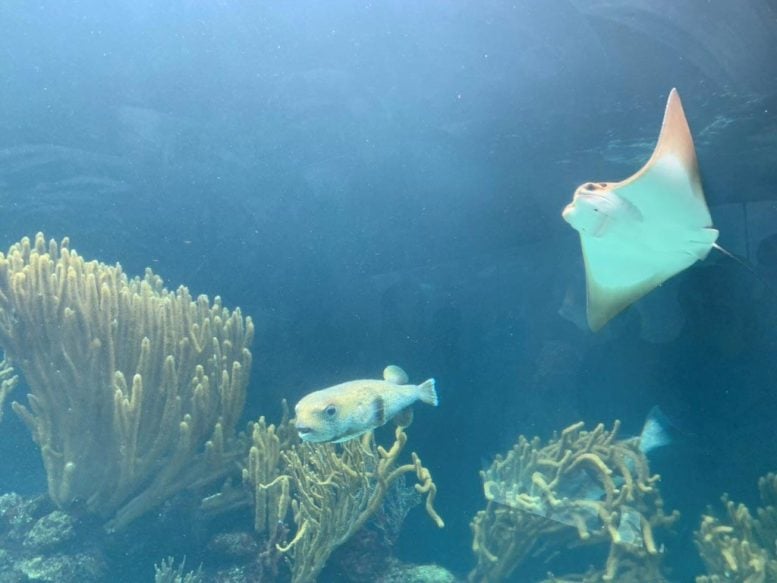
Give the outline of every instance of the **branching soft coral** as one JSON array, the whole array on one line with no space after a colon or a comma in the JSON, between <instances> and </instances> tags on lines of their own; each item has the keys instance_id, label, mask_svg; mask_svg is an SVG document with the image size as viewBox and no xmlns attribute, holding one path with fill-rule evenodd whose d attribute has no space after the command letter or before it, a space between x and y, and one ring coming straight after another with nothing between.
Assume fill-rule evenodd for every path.
<instances>
[{"instance_id":1,"label":"branching soft coral","mask_svg":"<svg viewBox=\"0 0 777 583\"><path fill-rule=\"evenodd\" d=\"M590 431L584 431L582 422L568 427L545 444L538 438L528 439L522 436L507 456L498 456L490 467L481 473L488 505L472 521L473 547L478 563L470 575L470 581L504 581L530 557L538 553L548 556L568 548L583 545L609 545L609 554L600 578L605 581L619 580L627 564L637 561L659 577L661 552L654 539L653 528L673 522L674 516L666 516L657 486L659 476L650 474L648 463L635 440L617 440L618 421L610 432L600 424Z\"/></svg>"},{"instance_id":2,"label":"branching soft coral","mask_svg":"<svg viewBox=\"0 0 777 583\"><path fill-rule=\"evenodd\" d=\"M251 361L252 322L238 311L224 308L219 298L192 297L183 285L173 292L163 287L162 280L148 269L143 278L129 278L119 266L86 260L69 247L69 240L47 242L40 233L32 240L25 238L0 255L0 343L31 389L26 404L12 404L41 449L51 501L65 509L76 500L105 520L108 530L118 530L182 490L210 483L232 471L234 461L241 451L233 438L243 408Z\"/></svg>"},{"instance_id":3,"label":"branching soft coral","mask_svg":"<svg viewBox=\"0 0 777 583\"><path fill-rule=\"evenodd\" d=\"M243 472L244 482L254 491L255 525L257 532L269 538L275 537L290 513L294 525L289 540L277 545L277 551L286 559L295 583L314 581L325 565L332 552L351 538L380 510L388 493L398 479L406 474L414 474L418 481L414 489L426 496L426 511L438 527L444 523L433 507L436 488L429 472L414 452L409 463L400 464L399 460L408 439L403 427L396 427L394 443L387 449L375 444L372 432L341 445L299 443L290 433L288 420L276 427L261 420L253 426L253 442L247 466Z\"/></svg>"},{"instance_id":4,"label":"branching soft coral","mask_svg":"<svg viewBox=\"0 0 777 583\"><path fill-rule=\"evenodd\" d=\"M696 543L706 567L707 575L697 577L697 583L715 583L725 581L736 581L744 583L764 583L777 581L777 474L769 474L759 479L758 485L763 506L757 508L754 516L744 504L736 504L724 495L723 500L726 511L726 518L721 519L710 513L703 516L699 531L696 534Z\"/></svg>"},{"instance_id":5,"label":"branching soft coral","mask_svg":"<svg viewBox=\"0 0 777 583\"><path fill-rule=\"evenodd\" d=\"M14 370L11 364L5 359L0 360L0 422L3 417L3 408L4 402L9 393L13 390L18 383L18 376L14 374Z\"/></svg>"}]
</instances>

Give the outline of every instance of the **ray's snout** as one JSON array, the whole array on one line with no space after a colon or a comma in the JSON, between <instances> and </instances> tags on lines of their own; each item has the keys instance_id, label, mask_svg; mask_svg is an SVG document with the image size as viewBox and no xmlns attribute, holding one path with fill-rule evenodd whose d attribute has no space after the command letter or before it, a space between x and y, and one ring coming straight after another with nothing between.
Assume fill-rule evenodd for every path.
<instances>
[{"instance_id":1,"label":"ray's snout","mask_svg":"<svg viewBox=\"0 0 777 583\"><path fill-rule=\"evenodd\" d=\"M601 196L602 192L607 189L607 183L598 183L588 182L579 186L575 191L573 195L573 200L565 206L562 212L562 218L568 223L573 224L575 213L578 209L575 205L578 200L588 197L594 197Z\"/></svg>"},{"instance_id":2,"label":"ray's snout","mask_svg":"<svg viewBox=\"0 0 777 583\"><path fill-rule=\"evenodd\" d=\"M562 211L562 217L565 221L570 222L571 217L575 210L575 204L574 200L566 205Z\"/></svg>"},{"instance_id":3,"label":"ray's snout","mask_svg":"<svg viewBox=\"0 0 777 583\"><path fill-rule=\"evenodd\" d=\"M597 236L601 235L601 230L606 227L617 206L617 200L613 199L612 194L611 184L588 182L579 186L574 193L572 202L567 205L562 212L563 219L577 231Z\"/></svg>"}]
</instances>

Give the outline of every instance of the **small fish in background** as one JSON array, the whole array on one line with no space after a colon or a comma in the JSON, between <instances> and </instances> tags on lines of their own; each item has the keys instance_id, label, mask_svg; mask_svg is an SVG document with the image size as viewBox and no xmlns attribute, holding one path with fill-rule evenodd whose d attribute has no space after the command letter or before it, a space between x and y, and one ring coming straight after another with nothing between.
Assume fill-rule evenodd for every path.
<instances>
[{"instance_id":1,"label":"small fish in background","mask_svg":"<svg viewBox=\"0 0 777 583\"><path fill-rule=\"evenodd\" d=\"M653 406L646 417L643 427L639 435L624 439L624 442L636 444L638 448L646 457L659 448L671 445L674 441L672 433L676 430L673 424L658 406ZM600 500L605 494L605 489L584 470L568 481L577 497L592 500ZM625 461L626 467L632 472L636 471L634 460L628 456ZM617 478L613 481L618 488L623 484L622 478Z\"/></svg>"},{"instance_id":2,"label":"small fish in background","mask_svg":"<svg viewBox=\"0 0 777 583\"><path fill-rule=\"evenodd\" d=\"M654 406L647 415L640 434L624 439L623 442L635 444L646 457L659 448L670 445L675 441L674 435L679 431L658 406ZM558 495L563 497L587 500L601 500L607 493L595 475L583 467L567 475L558 486ZM552 520L575 526L573 518L565 513L556 512L551 508L546 508L547 512L543 516ZM487 499L502 504L513 505L503 495L494 497L494 493L486 490L485 495ZM636 471L635 463L631 457L626 457L625 466L632 472ZM590 517L591 522L588 526L593 529L599 526L599 517L593 513ZM620 487L623 483L623 479L618 475L613 481L616 487ZM484 468L488 468L490 464L484 464Z\"/></svg>"},{"instance_id":3,"label":"small fish in background","mask_svg":"<svg viewBox=\"0 0 777 583\"><path fill-rule=\"evenodd\" d=\"M302 440L315 443L327 442L340 443L354 438L383 425L393 418L400 425L407 426L412 418L410 408L417 400L437 407L438 401L434 378L417 385L408 384L407 374L398 366L390 365L383 370L383 380L362 379L350 381L310 393L301 399L295 406L295 426Z\"/></svg>"},{"instance_id":4,"label":"small fish in background","mask_svg":"<svg viewBox=\"0 0 777 583\"><path fill-rule=\"evenodd\" d=\"M647 456L656 449L672 444L674 440L671 433L674 428L674 425L663 412L657 404L649 412L643 425L642 431L638 437L631 439L637 439L640 451Z\"/></svg>"}]
</instances>

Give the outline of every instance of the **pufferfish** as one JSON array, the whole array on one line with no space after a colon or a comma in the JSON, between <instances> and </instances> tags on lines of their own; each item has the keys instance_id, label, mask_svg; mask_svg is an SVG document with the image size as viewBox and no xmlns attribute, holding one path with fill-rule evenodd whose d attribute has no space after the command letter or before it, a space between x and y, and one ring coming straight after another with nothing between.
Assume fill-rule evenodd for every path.
<instances>
[{"instance_id":1,"label":"pufferfish","mask_svg":"<svg viewBox=\"0 0 777 583\"><path fill-rule=\"evenodd\" d=\"M310 393L302 398L295 406L295 426L302 440L310 442L327 442L340 443L354 438L383 425L392 418L400 419L411 413L409 407L418 400L436 407L438 402L434 379L429 379L419 385L408 384L407 374L398 366L390 365L384 369L383 380L366 379L349 381ZM406 426L409 422L398 424Z\"/></svg>"}]
</instances>

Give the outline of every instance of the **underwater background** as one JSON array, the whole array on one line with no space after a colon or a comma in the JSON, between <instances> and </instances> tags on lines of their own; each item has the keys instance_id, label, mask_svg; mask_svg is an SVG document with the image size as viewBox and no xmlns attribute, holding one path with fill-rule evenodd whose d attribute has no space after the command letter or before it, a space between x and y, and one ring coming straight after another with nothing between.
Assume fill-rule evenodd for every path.
<instances>
[{"instance_id":1,"label":"underwater background","mask_svg":"<svg viewBox=\"0 0 777 583\"><path fill-rule=\"evenodd\" d=\"M435 504L446 525L439 530L420 507L408 513L393 552L403 563L439 563L463 580L475 565L470 521L486 504L480 472L524 435L545 438L577 421L610 427L619 418L622 438L638 435L649 410L658 405L674 426L675 441L649 455L666 507L681 516L661 537L667 581L690 581L706 572L693 538L709 505L723 515L722 494L753 509L759 506L758 479L777 470L777 94L777 9L773 2L614 0L394 2L301 1L4 1L0 7L0 249L40 231L58 241L66 236L83 257L121 266L132 277L151 267L171 290L183 285L251 316L256 327L250 380L241 426L261 415L279 423L284 399L293 404L307 392L355 378L378 378L387 364L401 365L415 383L434 376L441 405L416 407L407 448L419 453L439 489ZM635 172L652 153L669 89L679 89L694 137L707 201L723 247L748 261L759 277L718 253L667 282L594 335L585 325L585 279L577 235L559 216L577 186L587 180L618 181ZM168 555L192 568L208 560L203 542L225 522L209 523L205 532L182 532L152 513L143 517L132 549L108 552L113 569L105 581L152 581L155 565ZM8 404L29 392L23 377L6 404L0 431L0 493L45 494L46 477L38 448ZM586 572L590 559L574 555L560 561L567 572ZM548 570L538 561L539 578L514 573L509 581L538 581ZM318 581L341 581L345 575L330 566ZM251 529L251 509L242 524L232 515L229 527ZM390 443L391 426L377 432Z\"/></svg>"}]
</instances>

